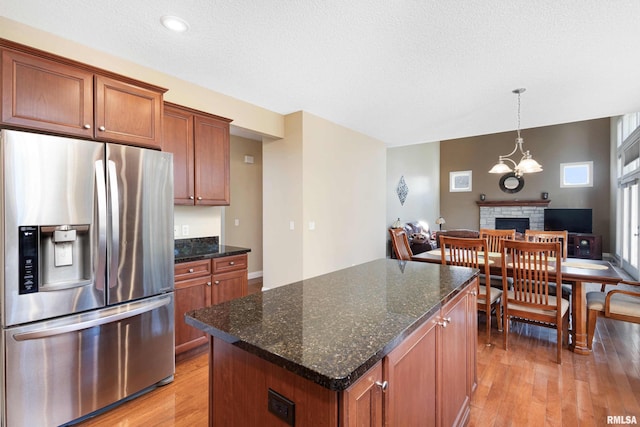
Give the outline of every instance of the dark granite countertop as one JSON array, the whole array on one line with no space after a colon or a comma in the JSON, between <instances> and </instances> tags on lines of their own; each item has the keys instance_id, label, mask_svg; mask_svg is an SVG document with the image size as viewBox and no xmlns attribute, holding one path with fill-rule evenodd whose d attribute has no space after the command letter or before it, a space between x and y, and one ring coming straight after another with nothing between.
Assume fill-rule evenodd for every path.
<instances>
[{"instance_id":1,"label":"dark granite countertop","mask_svg":"<svg viewBox=\"0 0 640 427\"><path fill-rule=\"evenodd\" d=\"M444 266L427 263L381 259L342 270L186 313L186 323L332 390L344 390L393 349L424 321L455 295L478 274L478 269Z\"/></svg>"},{"instance_id":2,"label":"dark granite countertop","mask_svg":"<svg viewBox=\"0 0 640 427\"><path fill-rule=\"evenodd\" d=\"M219 241L218 236L175 240L174 245L174 253L175 263L180 263L227 256L248 253L251 249L226 245L219 245Z\"/></svg>"}]
</instances>

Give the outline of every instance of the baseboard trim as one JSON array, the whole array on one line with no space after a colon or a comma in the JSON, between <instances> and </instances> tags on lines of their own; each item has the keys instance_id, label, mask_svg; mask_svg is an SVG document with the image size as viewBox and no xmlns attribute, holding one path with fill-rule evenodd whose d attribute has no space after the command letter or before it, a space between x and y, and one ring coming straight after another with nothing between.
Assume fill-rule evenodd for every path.
<instances>
[{"instance_id":1,"label":"baseboard trim","mask_svg":"<svg viewBox=\"0 0 640 427\"><path fill-rule=\"evenodd\" d=\"M248 279L253 279L263 277L263 271L257 271L255 272L249 272L248 275Z\"/></svg>"}]
</instances>

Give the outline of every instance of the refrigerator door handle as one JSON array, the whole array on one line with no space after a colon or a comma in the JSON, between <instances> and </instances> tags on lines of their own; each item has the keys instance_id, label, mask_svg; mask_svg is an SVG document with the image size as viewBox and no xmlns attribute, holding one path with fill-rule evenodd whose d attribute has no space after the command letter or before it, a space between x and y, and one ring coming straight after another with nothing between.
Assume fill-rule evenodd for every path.
<instances>
[{"instance_id":1,"label":"refrigerator door handle","mask_svg":"<svg viewBox=\"0 0 640 427\"><path fill-rule=\"evenodd\" d=\"M120 243L120 218L119 195L116 166L114 161L108 160L108 166L109 186L111 206L111 246L109 272L108 279L110 289L116 287L118 282L117 277L119 259Z\"/></svg>"},{"instance_id":2,"label":"refrigerator door handle","mask_svg":"<svg viewBox=\"0 0 640 427\"><path fill-rule=\"evenodd\" d=\"M98 231L98 252L96 255L96 260L97 264L95 276L96 289L100 290L104 290L105 271L106 265L107 219L107 207L105 173L104 165L102 160L95 161L95 173L98 213L97 227Z\"/></svg>"},{"instance_id":3,"label":"refrigerator door handle","mask_svg":"<svg viewBox=\"0 0 640 427\"><path fill-rule=\"evenodd\" d=\"M33 331L14 334L13 337L16 341L25 341L45 338L86 329L126 319L151 311L164 306L170 304L172 300L171 296L169 296L154 300L129 304L124 307L132 307L128 310L122 306L114 307L102 311L100 317L76 323L54 327L41 329Z\"/></svg>"}]
</instances>

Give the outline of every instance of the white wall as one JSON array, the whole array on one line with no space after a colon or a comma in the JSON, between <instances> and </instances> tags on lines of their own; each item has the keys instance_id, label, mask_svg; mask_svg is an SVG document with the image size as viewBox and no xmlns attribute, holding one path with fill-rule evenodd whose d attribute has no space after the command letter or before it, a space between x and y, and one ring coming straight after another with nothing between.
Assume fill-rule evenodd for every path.
<instances>
[{"instance_id":1,"label":"white wall","mask_svg":"<svg viewBox=\"0 0 640 427\"><path fill-rule=\"evenodd\" d=\"M387 149L387 181L386 192L387 202L386 223L388 228L398 217L402 222L419 221L427 223L433 231L439 227L434 223L440 214L439 196L440 186L440 142L434 142ZM400 203L396 190L399 181L403 175L409 190L404 205Z\"/></svg>"},{"instance_id":2,"label":"white wall","mask_svg":"<svg viewBox=\"0 0 640 427\"><path fill-rule=\"evenodd\" d=\"M174 223L178 233L174 233L174 238L181 239L199 237L220 236L221 230L221 223L222 207L195 206L174 206ZM189 230L188 235L184 235L182 232L183 225L187 225Z\"/></svg>"},{"instance_id":3,"label":"white wall","mask_svg":"<svg viewBox=\"0 0 640 427\"><path fill-rule=\"evenodd\" d=\"M264 287L279 286L385 256L385 214L386 150L383 143L310 114L298 111L285 117L285 139L266 143L263 147L264 277ZM309 230L309 222L315 222L315 230ZM295 230L289 228L289 221L294 221Z\"/></svg>"}]
</instances>

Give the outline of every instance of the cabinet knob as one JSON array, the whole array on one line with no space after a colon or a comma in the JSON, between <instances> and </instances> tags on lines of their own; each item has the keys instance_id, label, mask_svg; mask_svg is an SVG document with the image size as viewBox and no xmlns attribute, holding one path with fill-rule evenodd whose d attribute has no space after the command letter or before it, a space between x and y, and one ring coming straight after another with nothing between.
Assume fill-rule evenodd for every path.
<instances>
[{"instance_id":1,"label":"cabinet knob","mask_svg":"<svg viewBox=\"0 0 640 427\"><path fill-rule=\"evenodd\" d=\"M91 127L91 125L89 124L85 124L83 127L86 129L90 129Z\"/></svg>"},{"instance_id":2,"label":"cabinet knob","mask_svg":"<svg viewBox=\"0 0 640 427\"><path fill-rule=\"evenodd\" d=\"M232 266L236 264L235 263L234 261L230 261L229 264L230 265Z\"/></svg>"},{"instance_id":3,"label":"cabinet knob","mask_svg":"<svg viewBox=\"0 0 640 427\"><path fill-rule=\"evenodd\" d=\"M198 195L197 200L202 200L202 198L203 197L199 196Z\"/></svg>"},{"instance_id":4,"label":"cabinet knob","mask_svg":"<svg viewBox=\"0 0 640 427\"><path fill-rule=\"evenodd\" d=\"M445 323L446 321L447 325L449 323L451 323L451 317L448 317L443 319Z\"/></svg>"},{"instance_id":5,"label":"cabinet knob","mask_svg":"<svg viewBox=\"0 0 640 427\"><path fill-rule=\"evenodd\" d=\"M381 388L382 392L386 392L388 388L388 381L384 380L386 381L379 382L381 381L377 381L376 380L375 385Z\"/></svg>"},{"instance_id":6,"label":"cabinet knob","mask_svg":"<svg viewBox=\"0 0 640 427\"><path fill-rule=\"evenodd\" d=\"M194 200L194 196L189 196L190 201L191 200Z\"/></svg>"},{"instance_id":7,"label":"cabinet knob","mask_svg":"<svg viewBox=\"0 0 640 427\"><path fill-rule=\"evenodd\" d=\"M447 326L447 322L443 321L437 321L436 324L444 328L448 327Z\"/></svg>"},{"instance_id":8,"label":"cabinet knob","mask_svg":"<svg viewBox=\"0 0 640 427\"><path fill-rule=\"evenodd\" d=\"M194 271L193 267L192 269L191 267L188 272L191 273L195 272Z\"/></svg>"},{"instance_id":9,"label":"cabinet knob","mask_svg":"<svg viewBox=\"0 0 640 427\"><path fill-rule=\"evenodd\" d=\"M215 286L216 285L219 285L220 281L218 280L214 281Z\"/></svg>"},{"instance_id":10,"label":"cabinet knob","mask_svg":"<svg viewBox=\"0 0 640 427\"><path fill-rule=\"evenodd\" d=\"M100 126L99 129L101 131L105 131L106 130L105 126Z\"/></svg>"},{"instance_id":11,"label":"cabinet knob","mask_svg":"<svg viewBox=\"0 0 640 427\"><path fill-rule=\"evenodd\" d=\"M211 281L207 282L207 286L211 286L211 282L209 282Z\"/></svg>"}]
</instances>

